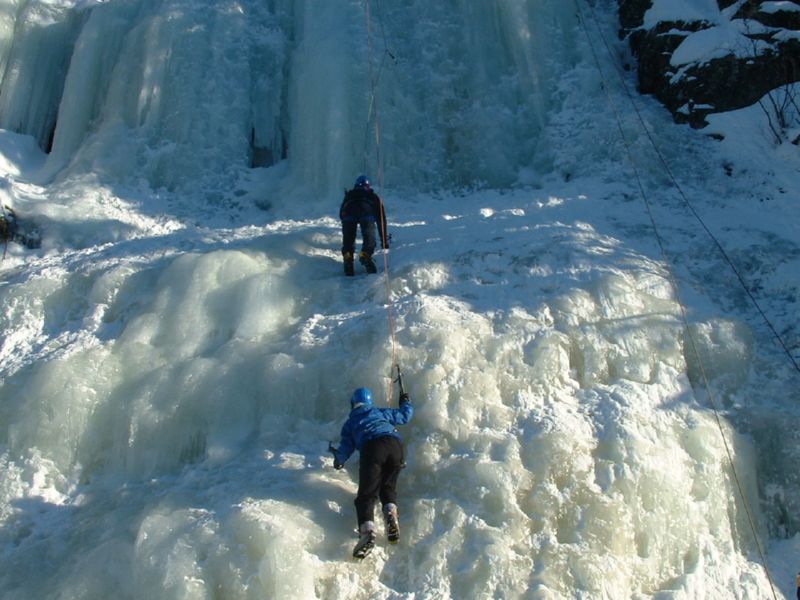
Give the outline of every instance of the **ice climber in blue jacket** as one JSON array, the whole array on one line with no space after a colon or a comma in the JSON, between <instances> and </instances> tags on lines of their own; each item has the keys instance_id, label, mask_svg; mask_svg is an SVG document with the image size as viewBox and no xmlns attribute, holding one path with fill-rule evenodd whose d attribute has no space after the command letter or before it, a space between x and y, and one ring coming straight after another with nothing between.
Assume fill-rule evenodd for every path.
<instances>
[{"instance_id":1,"label":"ice climber in blue jacket","mask_svg":"<svg viewBox=\"0 0 800 600\"><path fill-rule=\"evenodd\" d=\"M332 448L335 469L341 469L354 451L358 450L360 455L358 492L354 502L356 509L359 528L359 540L353 551L353 557L362 558L373 549L376 537L375 525L373 520L374 508L377 498L382 502L387 539L391 544L399 541L399 521L397 503L396 485L400 471L404 466L404 450L402 440L395 426L408 423L414 414L408 393L402 392L399 399L399 408L379 408L374 406L371 390L359 387L353 394L351 400L351 412L341 431L341 441L338 448Z\"/></svg>"}]
</instances>

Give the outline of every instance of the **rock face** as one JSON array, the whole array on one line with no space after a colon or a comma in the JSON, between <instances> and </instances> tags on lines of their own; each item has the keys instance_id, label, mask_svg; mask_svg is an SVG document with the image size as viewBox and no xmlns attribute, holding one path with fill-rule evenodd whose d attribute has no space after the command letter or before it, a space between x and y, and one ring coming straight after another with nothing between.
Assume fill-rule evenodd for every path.
<instances>
[{"instance_id":1,"label":"rock face","mask_svg":"<svg viewBox=\"0 0 800 600\"><path fill-rule=\"evenodd\" d=\"M759 0L717 0L719 12L705 8L686 20L679 20L669 6L670 0L619 0L620 36L626 37L637 60L640 92L654 95L666 105L678 122L686 122L695 127L704 127L706 114L732 110L752 105L769 92L800 80L800 0L769 1Z\"/></svg>"}]
</instances>

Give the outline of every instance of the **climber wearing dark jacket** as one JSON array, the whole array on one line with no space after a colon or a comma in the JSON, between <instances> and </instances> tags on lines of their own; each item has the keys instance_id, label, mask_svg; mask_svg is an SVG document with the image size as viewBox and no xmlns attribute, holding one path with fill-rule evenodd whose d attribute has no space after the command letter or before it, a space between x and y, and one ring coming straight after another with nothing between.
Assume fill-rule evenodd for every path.
<instances>
[{"instance_id":1,"label":"climber wearing dark jacket","mask_svg":"<svg viewBox=\"0 0 800 600\"><path fill-rule=\"evenodd\" d=\"M377 273L377 268L372 258L376 245L376 228L381 241L381 246L384 250L389 248L384 207L381 198L372 190L367 176L361 175L356 180L353 189L346 191L340 209L340 217L342 225L342 251L345 274L349 276L354 275L354 263L357 229L361 227L362 243L362 249L358 258L368 273Z\"/></svg>"},{"instance_id":2,"label":"climber wearing dark jacket","mask_svg":"<svg viewBox=\"0 0 800 600\"><path fill-rule=\"evenodd\" d=\"M354 557L362 558L372 549L376 537L373 517L375 502L379 497L382 504L387 536L390 543L396 543L399 539L399 525L397 503L396 485L399 474L404 465L404 453L402 439L394 426L408 423L413 415L413 409L407 393L401 393L399 408L378 408L374 406L370 389L358 387L351 399L351 412L341 431L341 442L338 448L332 448L334 455L334 467L339 470L356 449L360 453L358 493L355 500L360 538L353 552Z\"/></svg>"}]
</instances>

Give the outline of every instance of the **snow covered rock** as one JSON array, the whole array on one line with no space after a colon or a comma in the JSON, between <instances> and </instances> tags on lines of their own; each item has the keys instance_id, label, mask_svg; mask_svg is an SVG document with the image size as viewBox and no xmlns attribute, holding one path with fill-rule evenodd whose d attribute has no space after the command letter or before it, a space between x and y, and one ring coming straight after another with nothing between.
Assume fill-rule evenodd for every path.
<instances>
[{"instance_id":1,"label":"snow covered rock","mask_svg":"<svg viewBox=\"0 0 800 600\"><path fill-rule=\"evenodd\" d=\"M705 115L746 107L754 104L766 94L800 80L797 58L800 54L800 5L797 1L719 0L698 3L668 0L620 0L621 35L626 36L638 61L639 88L642 93L651 93L661 100L679 122L686 122L697 128L707 125ZM781 114L773 115L779 123Z\"/></svg>"}]
</instances>

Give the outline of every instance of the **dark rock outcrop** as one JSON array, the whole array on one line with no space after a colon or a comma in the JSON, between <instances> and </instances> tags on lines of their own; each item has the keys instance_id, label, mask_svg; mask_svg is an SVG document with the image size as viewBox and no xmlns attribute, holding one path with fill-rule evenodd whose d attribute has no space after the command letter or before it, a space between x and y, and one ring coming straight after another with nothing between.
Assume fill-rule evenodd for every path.
<instances>
[{"instance_id":1,"label":"dark rock outcrop","mask_svg":"<svg viewBox=\"0 0 800 600\"><path fill-rule=\"evenodd\" d=\"M687 122L695 127L703 127L707 114L732 110L752 105L770 91L800 80L800 0L790 1L799 10L774 10L775 4L759 0L749 0L734 10L736 0L718 0L718 5L723 12L722 17L738 27L746 44L735 52L717 52L714 57L678 65L673 64L673 54L690 35L718 26L705 20L660 22L645 28L645 17L654 0L619 0L619 15L622 36L627 38L638 63L639 92L656 95L680 122Z\"/></svg>"}]
</instances>

